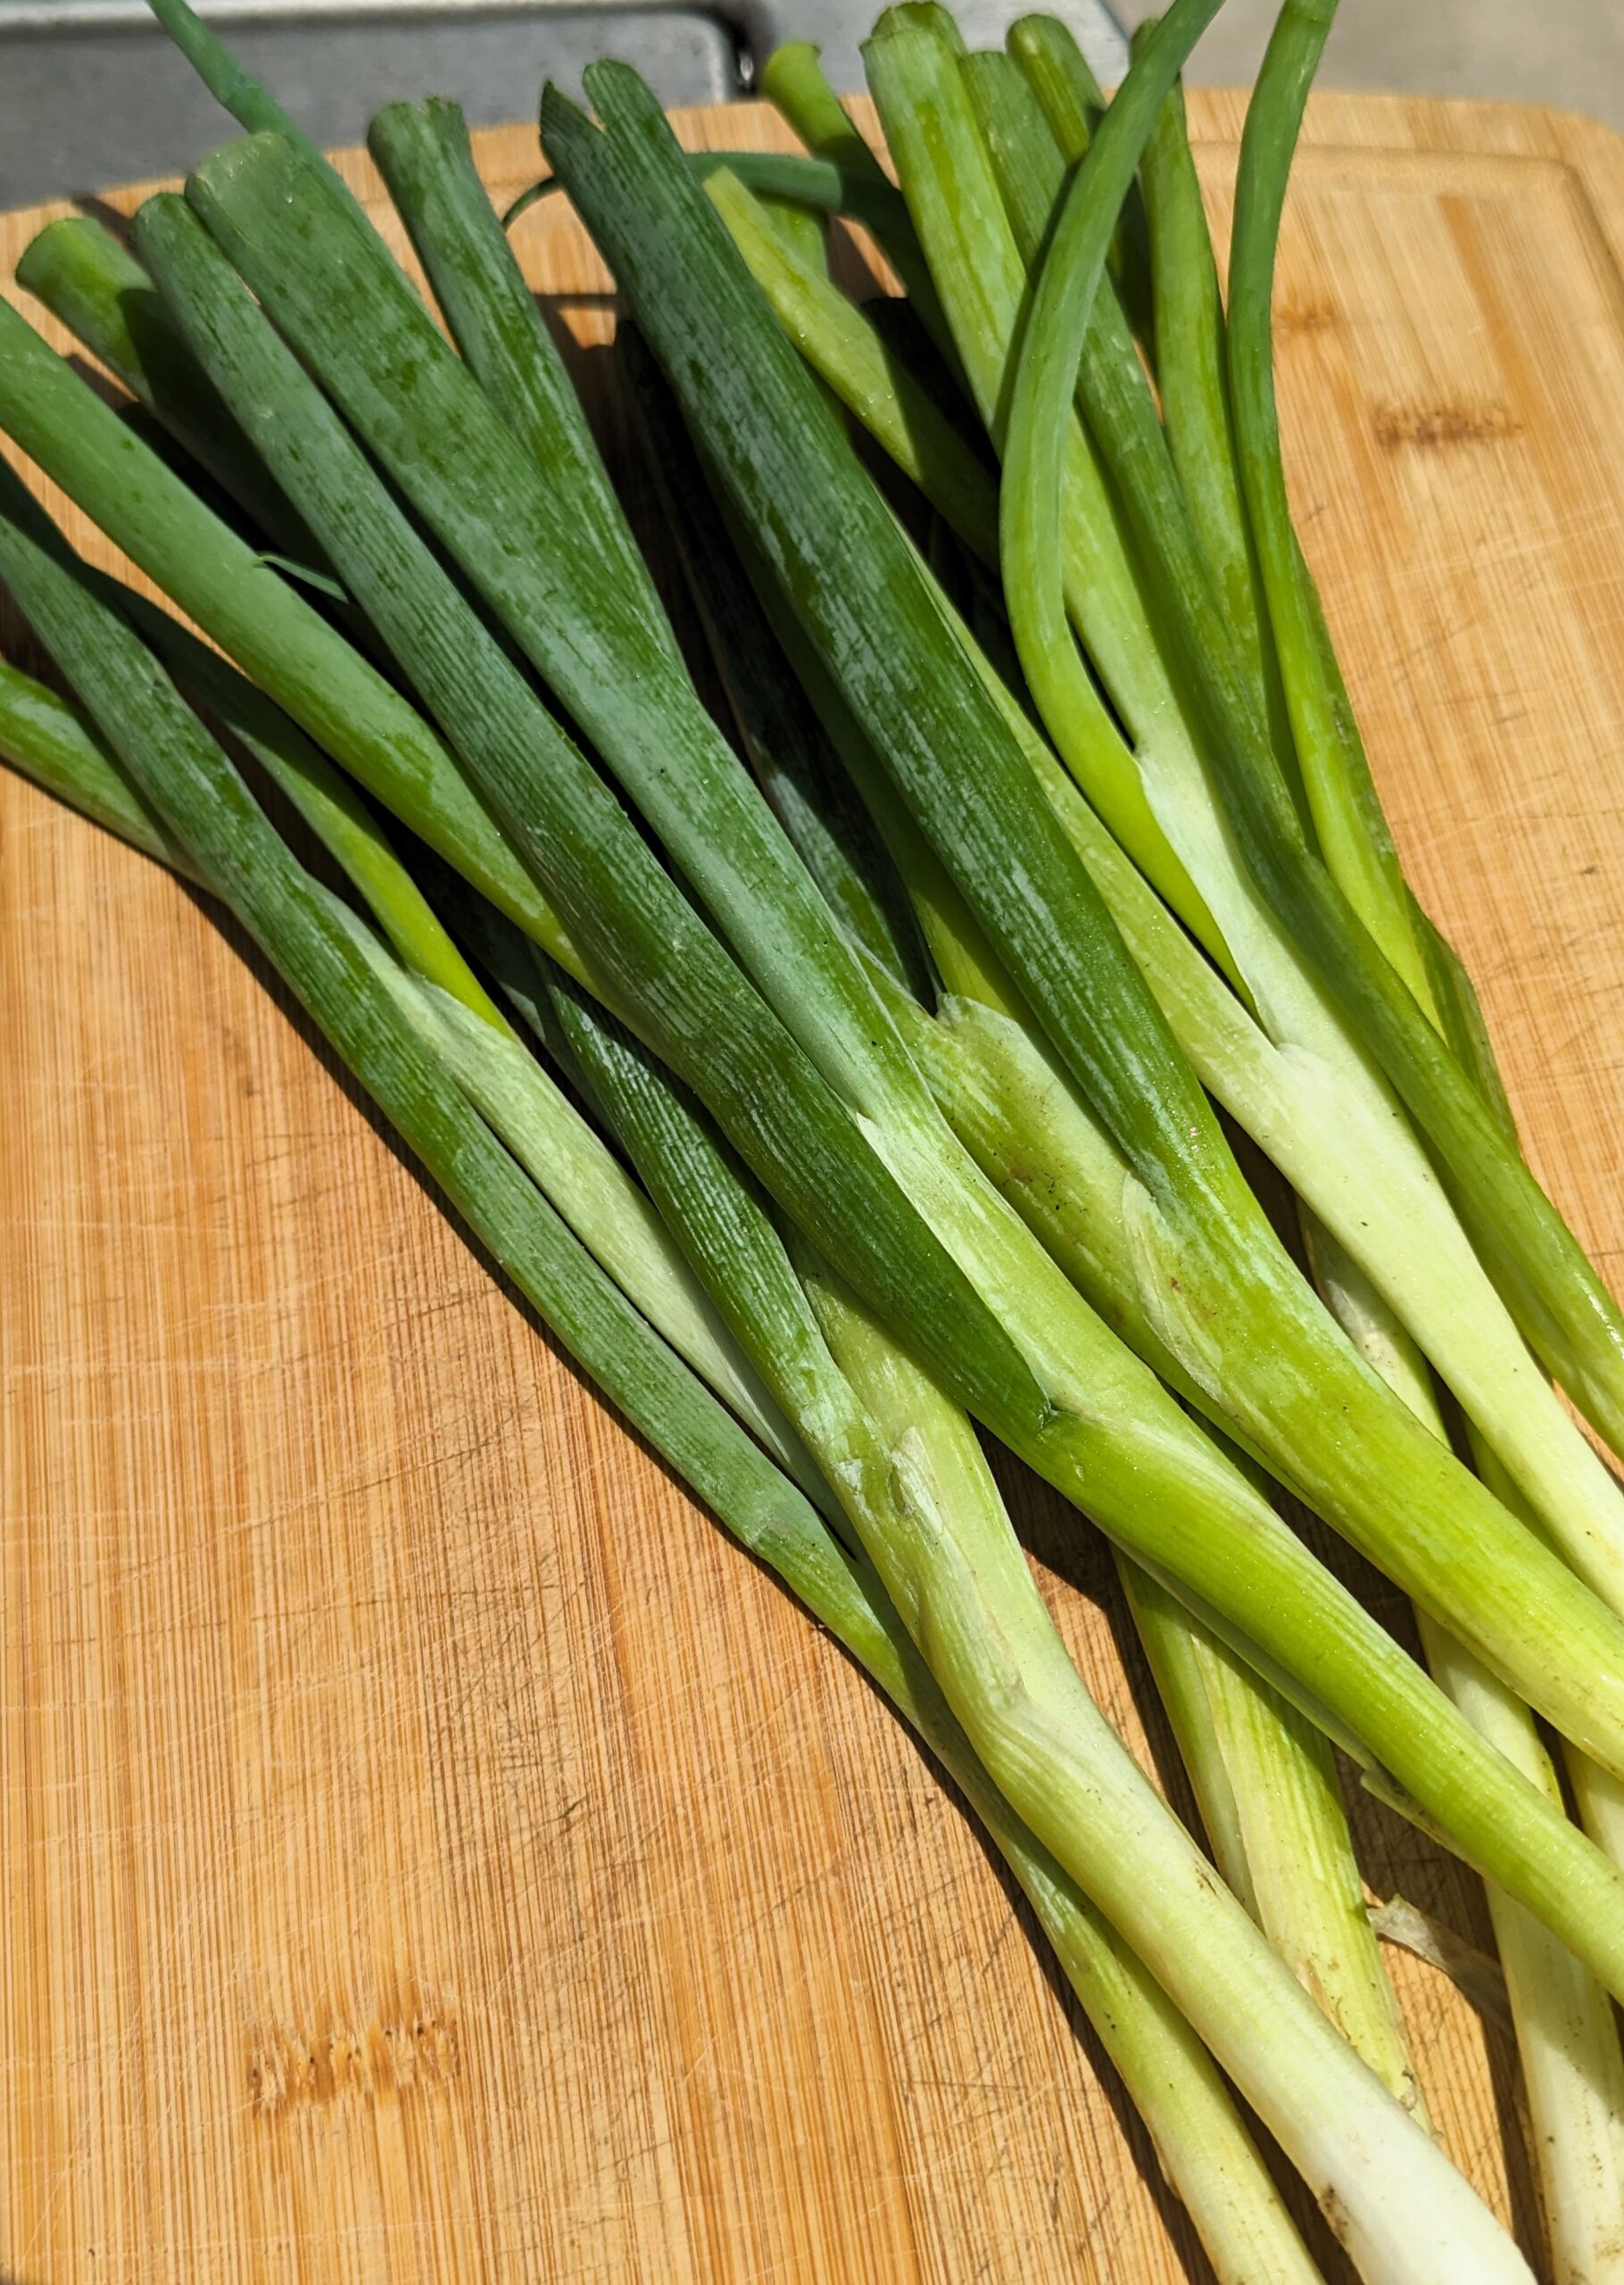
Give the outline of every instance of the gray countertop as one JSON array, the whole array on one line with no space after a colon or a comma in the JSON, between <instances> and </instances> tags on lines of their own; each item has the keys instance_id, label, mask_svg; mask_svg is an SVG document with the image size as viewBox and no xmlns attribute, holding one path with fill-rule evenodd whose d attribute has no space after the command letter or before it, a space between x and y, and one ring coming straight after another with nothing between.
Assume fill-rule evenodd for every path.
<instances>
[{"instance_id":1,"label":"gray countertop","mask_svg":"<svg viewBox=\"0 0 1624 2285\"><path fill-rule=\"evenodd\" d=\"M476 124L527 116L545 73L570 85L592 55L611 52L638 64L668 103L717 101L742 92L754 58L780 37L818 38L837 86L860 85L858 46L879 0L715 0L686 7L667 0L616 0L596 6L568 0L217 0L203 12L221 22L244 62L324 144L360 141L369 112L393 96L435 91L456 96ZM0 0L0 206L15 205L177 170L223 135L225 122L134 0ZM1624 6L1620 0L1344 0L1322 75L1330 87L1501 97L1576 108L1624 128ZM1191 79L1231 86L1250 80L1273 15L1272 0L1230 0L1193 59ZM1107 79L1122 53L1100 0L1058 0ZM958 12L973 44L989 44L1033 0L965 0ZM1154 0L1116 0L1128 24L1152 12Z\"/></svg>"}]
</instances>

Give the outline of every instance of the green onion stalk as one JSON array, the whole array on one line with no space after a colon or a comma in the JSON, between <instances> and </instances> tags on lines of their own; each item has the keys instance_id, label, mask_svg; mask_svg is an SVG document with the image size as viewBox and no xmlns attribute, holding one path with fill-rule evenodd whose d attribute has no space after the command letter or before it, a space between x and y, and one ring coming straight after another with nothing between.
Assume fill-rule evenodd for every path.
<instances>
[{"instance_id":1,"label":"green onion stalk","mask_svg":"<svg viewBox=\"0 0 1624 2285\"><path fill-rule=\"evenodd\" d=\"M410 534L361 463L372 489L352 493L350 468L322 458L323 541L333 550L348 525L343 574L369 615L407 613L393 639L586 958L613 976L637 1027L708 1106L731 1142L871 1308L903 1332L975 1410L1125 1541L1257 1648L1481 1859L1617 1975L1604 1935L1613 1875L1420 1683L1420 1677L1148 1378L1132 1371L1016 1223L954 1160L922 1084L869 995L825 909L742 797L748 786L711 732L699 752L691 691L668 665L668 631L650 621L642 592L605 591L595 525L573 490L570 451L554 439L551 465L571 476L545 489L357 212L285 141L264 135L231 148L192 187L298 349L609 759L636 782L650 821L800 1026L824 1068L793 1051L791 1038L656 868L648 849L434 566L412 557L409 589L398 586ZM710 213L634 74L594 75L594 95L656 129L654 180ZM870 1136L895 1151L915 1191L937 1207L1002 1306L1019 1312L1023 1350L951 1253L906 1205ZM23 418L72 489L77 425ZM569 520L594 536L592 580L571 590ZM334 308L366 306L367 324L332 338ZM523 386L502 409L520 424L535 411ZM854 1099L849 1108L826 1076L833 1069Z\"/></svg>"},{"instance_id":2,"label":"green onion stalk","mask_svg":"<svg viewBox=\"0 0 1624 2285\"><path fill-rule=\"evenodd\" d=\"M1113 407L1120 451L1107 468L1073 422L1056 480L1067 504L1057 547L1032 546L1023 590L1063 566L1063 592L1136 743L1125 744L1054 609L1035 634L1036 597L1015 612L1028 630L1026 669L1057 744L1125 848L1240 983L1272 1057L1232 1063L1206 1054L1198 1029L1181 1034L1205 1082L1257 1139L1395 1304L1503 1456L1563 1551L1598 1591L1615 1599L1624 1541L1616 1489L1529 1361L1520 1338L1395 1101L1252 883L1213 793L1204 757L1155 630L1166 619L1116 502L1149 491L1172 526L1189 520L1128 331L1108 293L1086 338L1082 380ZM870 73L904 182L995 440L1008 406L1011 353L1028 283L1013 215L1036 250L1050 209L1038 191L1060 189L1065 161L1037 120L987 145L975 111L1019 111L1008 78L958 54L931 10L902 9L885 18L869 49ZM833 288L808 315L808 282L784 256L775 289L758 247L749 258L802 346L860 418L872 421L885 372L851 346L868 329L857 312L832 320ZM910 467L962 535L985 530L993 501L989 478L963 451L952 466L893 388L880 440L917 436ZM740 194L717 177L711 187L737 222ZM1179 887L1180 868L1202 885L1196 902ZM1277 720L1266 743L1272 752L1289 727Z\"/></svg>"},{"instance_id":3,"label":"green onion stalk","mask_svg":"<svg viewBox=\"0 0 1624 2285\"><path fill-rule=\"evenodd\" d=\"M34 237L17 263L17 283L39 299L115 377L278 550L319 575L328 570L311 536L244 440L232 417L176 335L145 271L105 225L89 215L69 215L48 225Z\"/></svg>"},{"instance_id":4,"label":"green onion stalk","mask_svg":"<svg viewBox=\"0 0 1624 2285\"><path fill-rule=\"evenodd\" d=\"M1343 2034L1406 2106L1424 2115L1421 2096L1370 1919L1329 1744L1312 1724L1153 1579L1118 1554L1124 1586L1223 1876ZM977 991L1007 993L992 957L894 803L883 811L901 869L889 868L850 809L851 785L772 635L758 591L725 533L687 436L634 330L619 345L648 461L751 763L828 900L882 970L889 1008L927 1076L951 1059L955 1044L915 994L929 992L904 952L892 913L905 880L919 897L919 921L936 966L945 973L971 973ZM1109 1320L1132 1315L1132 1282L1090 1275L1081 1288ZM1121 1167L1101 1141L1110 1163L1105 1199L1091 1201L1090 1226L1120 1229ZM872 799L882 794L875 764L856 750L856 727L847 722L842 741ZM939 1076L932 1082L945 1108L953 1089ZM1150 1359L1176 1378L1176 1360Z\"/></svg>"},{"instance_id":5,"label":"green onion stalk","mask_svg":"<svg viewBox=\"0 0 1624 2285\"><path fill-rule=\"evenodd\" d=\"M987 1829L1033 1907L1076 1994L1142 2113L1222 2284L1313 2285L1318 2275L1209 2057L1159 1985L1019 1822L975 1758L869 1566L834 1539L823 1517L681 1361L673 1342L692 1338L692 1323L664 1226L595 1135L604 1186L587 1209L597 1221L631 1189L639 1209L616 1240L627 1288L615 1284L570 1229L549 1177L583 1155L575 1115L556 1092L517 1121L523 1139L544 1134L534 1190L493 1142L453 1076L495 1059L495 1077L475 1084L498 1107L515 1098L501 1029L490 1022L444 1055L443 1018L426 994L469 1018L469 1001L414 976L354 916L303 871L151 657L7 478L0 478L0 561L69 673L80 677L118 757L84 719L12 668L0 676L0 754L125 838L223 894L390 1116L548 1325L742 1546L763 1561L871 1676L948 1771ZM944 1477L974 1449L949 1407L915 1387L914 1436ZM731 1366L725 1335L711 1357L715 1385L725 1389ZM380 851L358 885L375 896L385 870ZM332 843L342 862L354 845L339 835ZM884 1373L886 1343L876 1342L874 1373Z\"/></svg>"}]
</instances>

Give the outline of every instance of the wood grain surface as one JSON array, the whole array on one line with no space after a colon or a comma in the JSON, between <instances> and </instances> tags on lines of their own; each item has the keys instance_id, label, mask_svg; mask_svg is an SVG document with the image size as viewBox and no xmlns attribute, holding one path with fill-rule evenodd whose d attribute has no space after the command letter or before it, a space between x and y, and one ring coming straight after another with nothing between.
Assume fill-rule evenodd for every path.
<instances>
[{"instance_id":1,"label":"wood grain surface","mask_svg":"<svg viewBox=\"0 0 1624 2285\"><path fill-rule=\"evenodd\" d=\"M0 2271L14 2285L236 2281L707 2281L1156 2285L1206 2273L1148 2146L964 1817L864 1684L577 1382L383 1134L243 938L212 907L9 777L0 777L0 1467L4 1575L0 1633ZM1537 1165L1615 1284L1624 1240L1624 1085L1616 1020L1624 969L1624 146L1582 121L1537 112L1330 96L1315 103L1284 235L1281 394L1297 504L1407 860L1479 983ZM1456 2158L1530 2246L1538 2235L1508 2044L1429 1969L1396 1968L1433 2112ZM1059 1622L1106 1707L1186 1807L1097 1541L1012 1469L1008 1484ZM611 327L606 279L568 213L546 208L516 232L531 278L585 345ZM1409 1832L1356 1804L1368 1876L1487 1940L1474 1883ZM1226 222L1240 101L1192 97L1214 212ZM533 172L534 137L516 128L479 138L499 201ZM783 140L771 118L744 107L682 120L696 142ZM38 214L0 222L0 275L8 279Z\"/></svg>"}]
</instances>

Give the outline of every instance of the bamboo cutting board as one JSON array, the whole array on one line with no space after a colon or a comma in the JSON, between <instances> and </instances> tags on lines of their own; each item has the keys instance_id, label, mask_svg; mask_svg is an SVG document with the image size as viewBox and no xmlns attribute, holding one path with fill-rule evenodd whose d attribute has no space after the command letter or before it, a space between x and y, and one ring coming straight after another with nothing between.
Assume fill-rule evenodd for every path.
<instances>
[{"instance_id":1,"label":"bamboo cutting board","mask_svg":"<svg viewBox=\"0 0 1624 2285\"><path fill-rule=\"evenodd\" d=\"M592 1399L470 1251L236 931L163 875L0 772L0 1316L4 1591L0 1628L0 2275L18 2285L260 2280L951 2285L974 2279L1149 2285L1206 2273L1148 2147L972 1832L871 1693ZM1407 860L1479 981L1537 1167L1615 1284L1624 1271L1624 815L1623 145L1584 122L1538 112L1326 96L1313 110L1282 248L1280 382L1297 507ZM1455 2157L1530 2246L1537 2233L1509 2044L1429 1968L1396 1968L1436 2119ZM1098 1543L1015 1474L1010 1487L1061 1624L1102 1700L1187 1809ZM1368 1874L1487 1941L1473 1882L1405 1829L1355 1806ZM544 210L516 234L531 276L586 345L610 330L605 278L568 214ZM1240 102L1192 100L1204 173L1225 225ZM534 137L516 128L480 138L499 201L531 175ZM742 107L682 121L696 142L780 141L764 113ZM0 223L4 279L43 212Z\"/></svg>"}]
</instances>

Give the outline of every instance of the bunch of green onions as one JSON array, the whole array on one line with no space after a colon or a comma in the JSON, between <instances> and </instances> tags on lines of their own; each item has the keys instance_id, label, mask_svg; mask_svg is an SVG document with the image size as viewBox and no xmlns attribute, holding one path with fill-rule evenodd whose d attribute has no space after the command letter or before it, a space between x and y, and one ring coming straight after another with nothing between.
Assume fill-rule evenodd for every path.
<instances>
[{"instance_id":1,"label":"bunch of green onions","mask_svg":"<svg viewBox=\"0 0 1624 2285\"><path fill-rule=\"evenodd\" d=\"M1026 18L1003 54L971 54L940 7L893 7L865 51L894 182L800 46L780 51L764 79L809 155L686 160L637 75L609 63L586 75L595 121L550 86L541 106L544 156L610 265L630 312L619 366L730 714L712 716L477 173L454 106L392 105L370 141L451 339L323 159L178 0L153 0L176 43L247 132L137 212L128 249L83 219L43 231L18 277L127 387L143 419L123 419L0 303L0 427L203 635L79 560L16 478L0 475L0 571L72 699L0 667L0 753L230 907L519 1289L641 1433L890 1695L987 1824L1140 2108L1222 2280L1311 2280L1316 2273L1224 2081L1251 2106L1375 2285L1526 2278L1525 2261L1435 2144L1365 1909L1332 1755L1485 1874L1529 2089L1554 2264L1573 2282L1624 2277L1624 1501L1553 1383L1617 1450L1624 1438L1624 1319L1522 1161L1470 981L1407 889L1287 504L1272 389L1269 303L1287 170L1330 8L1287 0L1247 118L1225 312L1177 88L1179 68L1218 0L1175 0L1108 106L1058 23ZM1107 1534L1196 1791L1215 1871L1097 1711L1050 1623L971 1424L1005 1442ZM1415 1599L1430 1678L1308 1551L1277 1500L1313 1507ZM1214 1105L1249 1134L1297 1192L1310 1282L1241 1172ZM833 282L826 230L836 217L882 252L903 292L859 304ZM291 802L344 880L341 897L301 863L274 818ZM1556 1732L1585 1829L1572 1821L1535 1715Z\"/></svg>"}]
</instances>

